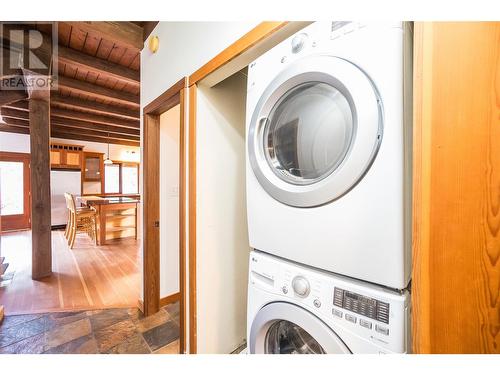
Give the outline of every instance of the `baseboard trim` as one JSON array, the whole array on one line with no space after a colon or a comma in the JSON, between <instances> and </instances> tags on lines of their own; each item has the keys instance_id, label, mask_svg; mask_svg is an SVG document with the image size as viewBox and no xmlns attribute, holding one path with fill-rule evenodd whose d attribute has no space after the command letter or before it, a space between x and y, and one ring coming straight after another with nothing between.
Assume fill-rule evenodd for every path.
<instances>
[{"instance_id":1,"label":"baseboard trim","mask_svg":"<svg viewBox=\"0 0 500 375\"><path fill-rule=\"evenodd\" d=\"M180 292L161 298L159 304L160 308L173 303L180 301ZM143 300L139 299L137 303L137 307L143 314L144 312L144 304Z\"/></svg>"},{"instance_id":2,"label":"baseboard trim","mask_svg":"<svg viewBox=\"0 0 500 375\"><path fill-rule=\"evenodd\" d=\"M160 301L160 307L163 307L170 304L180 301L180 292L173 294L166 297L161 298Z\"/></svg>"}]
</instances>

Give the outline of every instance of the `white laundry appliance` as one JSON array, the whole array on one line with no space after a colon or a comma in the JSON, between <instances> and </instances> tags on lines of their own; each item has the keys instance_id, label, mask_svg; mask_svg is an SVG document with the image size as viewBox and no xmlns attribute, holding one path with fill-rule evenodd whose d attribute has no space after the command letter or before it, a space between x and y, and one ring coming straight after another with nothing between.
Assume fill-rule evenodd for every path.
<instances>
[{"instance_id":1,"label":"white laundry appliance","mask_svg":"<svg viewBox=\"0 0 500 375\"><path fill-rule=\"evenodd\" d=\"M307 267L264 253L253 251L250 255L248 308L247 321L247 337L248 353L288 354L383 353L408 353L410 349L410 299L407 291L400 292L390 289Z\"/></svg>"},{"instance_id":2,"label":"white laundry appliance","mask_svg":"<svg viewBox=\"0 0 500 375\"><path fill-rule=\"evenodd\" d=\"M264 54L249 66L247 102L247 208L250 247L307 265L397 289L407 288L410 279L411 259L411 24L366 24L351 22L318 22L310 25Z\"/></svg>"}]
</instances>

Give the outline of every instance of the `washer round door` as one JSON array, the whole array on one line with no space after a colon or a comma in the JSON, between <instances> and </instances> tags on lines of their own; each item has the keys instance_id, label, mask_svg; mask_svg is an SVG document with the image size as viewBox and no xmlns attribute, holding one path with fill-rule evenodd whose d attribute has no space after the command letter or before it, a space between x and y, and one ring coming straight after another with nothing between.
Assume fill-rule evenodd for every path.
<instances>
[{"instance_id":1,"label":"washer round door","mask_svg":"<svg viewBox=\"0 0 500 375\"><path fill-rule=\"evenodd\" d=\"M248 148L250 164L261 186L275 199L288 205L299 207L312 207L322 205L340 197L353 188L366 172L374 160L381 141L383 128L383 114L381 102L376 89L366 74L355 65L343 59L331 56L318 55L304 58L296 61L274 79L264 92L253 114L248 133Z\"/></svg>"},{"instance_id":2,"label":"washer round door","mask_svg":"<svg viewBox=\"0 0 500 375\"><path fill-rule=\"evenodd\" d=\"M351 353L339 337L321 320L306 310L296 305L284 302L275 302L265 306L259 311L254 320L251 327L249 347L250 353L264 354L342 354Z\"/></svg>"}]
</instances>

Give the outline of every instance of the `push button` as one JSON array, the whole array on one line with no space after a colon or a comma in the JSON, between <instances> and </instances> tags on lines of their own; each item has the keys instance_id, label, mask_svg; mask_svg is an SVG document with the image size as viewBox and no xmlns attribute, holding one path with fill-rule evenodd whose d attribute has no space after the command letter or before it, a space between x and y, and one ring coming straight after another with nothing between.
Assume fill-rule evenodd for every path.
<instances>
[{"instance_id":1,"label":"push button","mask_svg":"<svg viewBox=\"0 0 500 375\"><path fill-rule=\"evenodd\" d=\"M332 314L338 317L338 318L342 318L343 316L343 312L334 308L332 310Z\"/></svg>"},{"instance_id":2,"label":"push button","mask_svg":"<svg viewBox=\"0 0 500 375\"><path fill-rule=\"evenodd\" d=\"M343 312L334 308L332 310L332 314L340 318L344 317L343 316Z\"/></svg>"},{"instance_id":3,"label":"push button","mask_svg":"<svg viewBox=\"0 0 500 375\"><path fill-rule=\"evenodd\" d=\"M360 322L359 322L361 326L365 328L370 329L372 328L372 323L368 321L366 321L362 319L360 319Z\"/></svg>"},{"instance_id":4,"label":"push button","mask_svg":"<svg viewBox=\"0 0 500 375\"><path fill-rule=\"evenodd\" d=\"M387 327L381 326L377 324L375 327L376 332L386 335L389 335L389 328Z\"/></svg>"},{"instance_id":5,"label":"push button","mask_svg":"<svg viewBox=\"0 0 500 375\"><path fill-rule=\"evenodd\" d=\"M346 320L352 323L356 323L357 321L357 317L347 314L346 313L345 318Z\"/></svg>"}]
</instances>

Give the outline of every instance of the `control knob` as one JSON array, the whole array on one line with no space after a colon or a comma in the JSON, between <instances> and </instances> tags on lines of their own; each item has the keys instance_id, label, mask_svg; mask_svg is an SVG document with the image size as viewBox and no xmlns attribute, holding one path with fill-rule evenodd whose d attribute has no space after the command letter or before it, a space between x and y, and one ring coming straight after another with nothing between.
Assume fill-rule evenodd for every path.
<instances>
[{"instance_id":1,"label":"control knob","mask_svg":"<svg viewBox=\"0 0 500 375\"><path fill-rule=\"evenodd\" d=\"M292 286L295 293L297 295L303 298L307 297L309 295L310 289L310 285L307 279L302 276L296 276L293 280L292 282Z\"/></svg>"},{"instance_id":2,"label":"control knob","mask_svg":"<svg viewBox=\"0 0 500 375\"><path fill-rule=\"evenodd\" d=\"M292 51L294 54L300 52L303 48L308 37L309 36L305 33L300 33L293 38L291 43L292 47Z\"/></svg>"}]
</instances>

